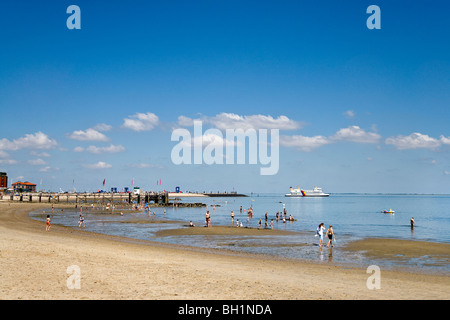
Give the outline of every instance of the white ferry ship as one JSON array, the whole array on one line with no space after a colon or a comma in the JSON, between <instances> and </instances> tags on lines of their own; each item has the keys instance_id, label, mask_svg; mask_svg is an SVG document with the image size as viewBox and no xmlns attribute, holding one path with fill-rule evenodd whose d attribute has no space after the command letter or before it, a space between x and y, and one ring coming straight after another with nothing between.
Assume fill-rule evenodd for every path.
<instances>
[{"instance_id":1,"label":"white ferry ship","mask_svg":"<svg viewBox=\"0 0 450 320\"><path fill-rule=\"evenodd\" d=\"M307 190L301 189L298 187L294 190L291 186L290 189L290 193L284 195L287 197L327 197L330 195L328 194L323 192L321 188L315 186L313 190Z\"/></svg>"}]
</instances>

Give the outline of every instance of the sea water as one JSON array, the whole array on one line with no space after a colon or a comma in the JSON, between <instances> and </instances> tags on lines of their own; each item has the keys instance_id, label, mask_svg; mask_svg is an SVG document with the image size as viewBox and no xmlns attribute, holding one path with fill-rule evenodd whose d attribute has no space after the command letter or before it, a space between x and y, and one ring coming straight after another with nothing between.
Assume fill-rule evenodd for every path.
<instances>
[{"instance_id":1,"label":"sea water","mask_svg":"<svg viewBox=\"0 0 450 320\"><path fill-rule=\"evenodd\" d=\"M450 272L448 261L431 261L425 257L418 259L401 259L401 252L398 261L370 261L362 254L340 250L347 242L367 238L388 238L450 243L450 195L373 194L332 194L328 197L286 197L282 194L248 194L248 197L217 197L181 198L183 202L202 202L208 207L152 207L149 215L140 212L119 214L121 210L117 209L114 214L97 213L87 205L83 209L86 225L85 229L89 231L137 239L187 245L197 247L219 249L269 255L283 258L366 265L375 263L389 267L417 267L434 271ZM191 221L197 226L204 226L206 209L210 212L212 225L231 226L231 211L235 213L234 226L239 218L243 226L257 228L260 218L264 227L266 211L268 216L268 226L273 218L273 229L299 232L294 235L270 236L215 236L195 235L159 236L158 231L169 229L184 227ZM326 229L332 224L336 237L333 249L319 248L315 231L322 221ZM79 204L77 209L66 209L64 214L52 214L52 223L70 226L78 228ZM283 212L286 208L287 216L292 215L295 220L283 222ZM42 211L30 213L36 219L44 219ZM248 218L247 211L251 206L253 210L253 218ZM393 209L396 214L386 214L381 211ZM410 220L414 216L415 228L411 229ZM279 221L276 220L276 212L279 212ZM149 223L163 220L164 223ZM328 241L325 235L324 244Z\"/></svg>"}]
</instances>

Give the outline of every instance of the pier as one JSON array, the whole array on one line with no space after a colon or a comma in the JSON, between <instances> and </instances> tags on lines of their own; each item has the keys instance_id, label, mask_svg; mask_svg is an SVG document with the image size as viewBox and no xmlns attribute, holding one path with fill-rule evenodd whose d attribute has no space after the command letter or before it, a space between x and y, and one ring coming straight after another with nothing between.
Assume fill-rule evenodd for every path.
<instances>
[{"instance_id":1,"label":"pier","mask_svg":"<svg viewBox=\"0 0 450 320\"><path fill-rule=\"evenodd\" d=\"M14 201L25 202L48 203L72 203L76 204L83 203L142 203L152 203L163 205L167 205L169 202L169 192L145 192L141 194L125 193L47 193L43 192L39 193L22 193L6 194L0 195L0 201Z\"/></svg>"},{"instance_id":2,"label":"pier","mask_svg":"<svg viewBox=\"0 0 450 320\"><path fill-rule=\"evenodd\" d=\"M182 198L207 197L246 197L246 195L234 193L193 193L171 192L166 191L162 192L142 192L141 194L127 193L57 193L37 192L0 194L0 201L14 201L23 202L46 203L71 203L75 204L88 203L130 203L152 203L160 205L165 205L169 204L170 199L178 200Z\"/></svg>"}]
</instances>

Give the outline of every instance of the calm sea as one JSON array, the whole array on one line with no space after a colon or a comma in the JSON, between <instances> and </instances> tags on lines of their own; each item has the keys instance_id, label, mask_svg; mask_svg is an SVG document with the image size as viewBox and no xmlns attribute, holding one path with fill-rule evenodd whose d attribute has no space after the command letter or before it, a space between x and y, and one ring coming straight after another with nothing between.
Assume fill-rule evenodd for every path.
<instances>
[{"instance_id":1,"label":"calm sea","mask_svg":"<svg viewBox=\"0 0 450 320\"><path fill-rule=\"evenodd\" d=\"M282 194L249 194L248 197L192 198L183 198L182 202L201 202L207 204L211 215L212 225L231 225L230 212L234 211L236 220L241 221L244 226L257 227L260 217L264 223L266 211L270 220L274 219L274 229L302 232L297 235L260 237L254 236L243 237L225 236L158 236L156 232L165 229L184 227L192 220L196 226L203 226L206 207L196 208L157 207L150 210L156 214L149 217L143 213L129 213L121 216L118 209L114 214L97 213L89 210L87 205L83 211L85 216L86 230L96 232L138 239L211 248L216 248L253 253L274 255L286 258L327 261L338 263L367 264L372 263L389 266L418 267L435 271L449 272L450 268L447 260L430 262L428 258L404 260L400 251L398 261L369 261L361 254L345 252L338 248L347 242L368 237L431 241L435 242L450 243L450 195L333 194L325 198L294 198L286 197ZM322 221L327 227L332 224L336 237L335 247L331 250L317 248L318 238L314 236L316 228ZM52 223L78 227L79 210L65 210L64 214L53 214ZM275 216L277 211L282 212L284 208L296 221L283 223L281 218L277 223ZM142 223L146 218L171 221L182 221L182 223ZM247 208L253 207L254 217L247 220ZM41 211L30 214L35 218L44 219ZM413 231L410 227L410 217L414 217L416 225ZM390 209L395 210L395 214L385 214L381 211Z\"/></svg>"}]
</instances>

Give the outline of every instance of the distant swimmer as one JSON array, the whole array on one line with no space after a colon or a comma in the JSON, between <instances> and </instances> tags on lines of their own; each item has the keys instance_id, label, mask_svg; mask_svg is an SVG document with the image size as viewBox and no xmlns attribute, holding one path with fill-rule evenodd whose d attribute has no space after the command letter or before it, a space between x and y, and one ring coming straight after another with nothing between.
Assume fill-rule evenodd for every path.
<instances>
[{"instance_id":1,"label":"distant swimmer","mask_svg":"<svg viewBox=\"0 0 450 320\"><path fill-rule=\"evenodd\" d=\"M414 218L413 216L410 220L410 223L411 229L414 229L415 223Z\"/></svg>"}]
</instances>

